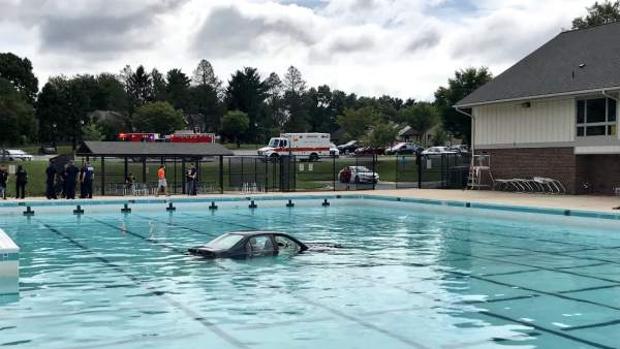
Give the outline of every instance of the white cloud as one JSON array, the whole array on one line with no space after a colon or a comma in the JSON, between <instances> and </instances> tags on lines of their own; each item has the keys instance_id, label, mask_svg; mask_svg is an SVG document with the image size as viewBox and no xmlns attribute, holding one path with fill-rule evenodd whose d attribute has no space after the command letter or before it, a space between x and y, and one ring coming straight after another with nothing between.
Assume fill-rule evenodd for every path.
<instances>
[{"instance_id":1,"label":"white cloud","mask_svg":"<svg viewBox=\"0 0 620 349\"><path fill-rule=\"evenodd\" d=\"M273 71L283 74L289 65L298 66L311 86L326 83L333 87L363 95L391 94L406 98L428 99L458 69L470 66L487 66L497 74L569 26L573 18L583 14L591 0L476 0L267 0L77 0L55 1L33 0L0 0L0 48L30 57L41 80L55 74L96 73L103 71L117 72L126 64L156 67L162 71L179 67L189 74L201 58L209 59L222 79L226 81L231 73L244 66L255 66L266 76Z\"/></svg>"}]
</instances>

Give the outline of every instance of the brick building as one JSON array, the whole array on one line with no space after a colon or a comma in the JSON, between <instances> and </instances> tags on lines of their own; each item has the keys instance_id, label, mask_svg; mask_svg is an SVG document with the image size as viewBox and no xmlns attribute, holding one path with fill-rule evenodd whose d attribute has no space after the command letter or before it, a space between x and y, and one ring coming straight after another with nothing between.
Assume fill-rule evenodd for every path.
<instances>
[{"instance_id":1,"label":"brick building","mask_svg":"<svg viewBox=\"0 0 620 349\"><path fill-rule=\"evenodd\" d=\"M593 193L612 194L620 185L620 136L618 132L618 101L620 89L620 22L587 29L563 32L494 79L459 102L454 107L473 118L472 130L476 154L490 154L493 175L497 178L526 178L536 176L552 177L560 180L571 193Z\"/></svg>"}]
</instances>

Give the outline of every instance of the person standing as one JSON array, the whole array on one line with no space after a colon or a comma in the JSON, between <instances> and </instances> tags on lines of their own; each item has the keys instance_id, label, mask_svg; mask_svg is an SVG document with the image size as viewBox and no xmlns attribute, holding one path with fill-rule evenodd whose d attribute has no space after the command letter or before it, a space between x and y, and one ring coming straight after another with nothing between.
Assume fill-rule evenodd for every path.
<instances>
[{"instance_id":1,"label":"person standing","mask_svg":"<svg viewBox=\"0 0 620 349\"><path fill-rule=\"evenodd\" d=\"M8 177L8 173L5 167L3 166L1 167L0 168L0 197L4 200L6 200L6 193Z\"/></svg>"},{"instance_id":2,"label":"person standing","mask_svg":"<svg viewBox=\"0 0 620 349\"><path fill-rule=\"evenodd\" d=\"M194 164L191 164L189 169L186 172L186 183L187 181L186 191L187 195L196 195L197 193L197 170Z\"/></svg>"},{"instance_id":3,"label":"person standing","mask_svg":"<svg viewBox=\"0 0 620 349\"><path fill-rule=\"evenodd\" d=\"M132 174L134 173L129 173L125 180L125 195L127 195L129 193L134 196L136 195L135 184L135 176Z\"/></svg>"},{"instance_id":4,"label":"person standing","mask_svg":"<svg viewBox=\"0 0 620 349\"><path fill-rule=\"evenodd\" d=\"M158 180L158 186L156 196L159 196L162 191L166 196L169 196L167 188L166 172L165 165L161 164L157 172Z\"/></svg>"},{"instance_id":5,"label":"person standing","mask_svg":"<svg viewBox=\"0 0 620 349\"><path fill-rule=\"evenodd\" d=\"M27 172L23 167L22 165L18 165L17 171L15 175L16 177L16 198L19 199L24 199L25 197L25 193L26 187L28 180L28 176Z\"/></svg>"},{"instance_id":6,"label":"person standing","mask_svg":"<svg viewBox=\"0 0 620 349\"><path fill-rule=\"evenodd\" d=\"M54 164L52 160L50 160L47 168L45 172L46 174L46 198L49 200L53 199L57 199L55 186L56 172L57 172L54 166Z\"/></svg>"},{"instance_id":7,"label":"person standing","mask_svg":"<svg viewBox=\"0 0 620 349\"><path fill-rule=\"evenodd\" d=\"M68 199L75 199L76 193L76 189L78 178L79 170L74 163L72 159L68 165L66 169L66 190L67 188L66 197Z\"/></svg>"},{"instance_id":8,"label":"person standing","mask_svg":"<svg viewBox=\"0 0 620 349\"><path fill-rule=\"evenodd\" d=\"M80 180L81 186L81 191L83 198L87 198L92 199L93 191L94 171L94 167L87 161L83 167L82 172L82 176Z\"/></svg>"}]
</instances>

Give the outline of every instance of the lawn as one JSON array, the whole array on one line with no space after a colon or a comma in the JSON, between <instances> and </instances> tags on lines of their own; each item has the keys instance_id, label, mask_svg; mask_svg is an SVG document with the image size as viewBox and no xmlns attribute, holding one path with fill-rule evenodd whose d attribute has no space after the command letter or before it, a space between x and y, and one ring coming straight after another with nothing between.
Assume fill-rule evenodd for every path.
<instances>
[{"instance_id":1,"label":"lawn","mask_svg":"<svg viewBox=\"0 0 620 349\"><path fill-rule=\"evenodd\" d=\"M299 191L332 190L334 178L338 181L338 172L346 166L365 166L372 170L373 164L372 159L362 158L340 158L336 159L326 159L316 162L295 162L295 188ZM279 185L279 167L260 159L246 158L241 162L240 158L225 158L223 175L225 191L240 191L244 183L256 183L260 187L264 186L265 177L268 178L269 191L276 190ZM393 183L397 181L415 183L418 177L416 160L410 157L400 158L386 156L378 158L375 169L379 174L382 183ZM27 196L43 196L45 192L45 170L47 166L47 161L19 161L17 162L7 162L2 165L23 165L29 175L29 182L27 186ZM124 183L124 161L117 159L105 159L106 195L120 194L112 191L112 187L121 188ZM204 191L219 192L220 188L219 161L202 161L199 166L200 178L200 184L205 187ZM145 179L142 162L128 161L128 172L134 175L138 183L146 183L151 186L155 186L157 182L156 174L160 162L153 161L147 162ZM182 193L181 185L183 177L181 161L175 163L170 160L167 164L167 175L170 191L174 193ZM95 194L100 195L101 172L102 164L98 158L91 162L95 168ZM8 185L8 193L13 196L15 192L14 176L10 175ZM425 171L425 181L434 178L439 178L439 171ZM82 163L79 159L78 166Z\"/></svg>"}]
</instances>

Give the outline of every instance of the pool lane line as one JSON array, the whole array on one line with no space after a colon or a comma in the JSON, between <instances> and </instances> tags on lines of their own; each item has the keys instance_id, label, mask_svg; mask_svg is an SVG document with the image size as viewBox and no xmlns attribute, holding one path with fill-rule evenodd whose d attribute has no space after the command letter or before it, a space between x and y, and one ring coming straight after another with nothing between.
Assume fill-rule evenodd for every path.
<instances>
[{"instance_id":1,"label":"pool lane line","mask_svg":"<svg viewBox=\"0 0 620 349\"><path fill-rule=\"evenodd\" d=\"M543 239L534 237L530 238L526 236L504 234L482 230L477 230L474 232L494 236L505 237L513 239L527 240L531 240L543 242L553 243L561 245L571 246L578 247L582 248L578 250L571 250L565 252L570 253L584 251L601 250L620 249L620 246L599 246L579 244L556 240L548 239ZM361 216L352 214L339 214L339 216L348 216L357 219ZM467 232L472 232L461 228L455 228L451 227L450 229ZM378 219L385 220L385 217L380 217L374 216ZM519 227L516 227L501 225L513 229ZM401 218L396 216L392 216L389 218ZM409 219L413 217L407 216L406 218Z\"/></svg>"},{"instance_id":2,"label":"pool lane line","mask_svg":"<svg viewBox=\"0 0 620 349\"><path fill-rule=\"evenodd\" d=\"M479 256L455 251L445 251L448 253L466 256L470 256L474 258L516 265L559 273L583 277L616 284L620 284L620 280L609 279L570 271L571 270L562 270L554 268L539 266L518 262L505 260L492 257ZM448 236L442 235L444 239L472 243L503 248L520 250L565 257L577 260L582 259L591 259L587 258L576 257L568 255L564 255L560 252L552 252L532 250L524 248L514 247L510 247L498 244L479 241L467 238L460 238L452 236ZM362 218L358 216L353 217Z\"/></svg>"},{"instance_id":3,"label":"pool lane line","mask_svg":"<svg viewBox=\"0 0 620 349\"><path fill-rule=\"evenodd\" d=\"M121 228L113 224L106 222L102 220L91 217L85 217L91 220L98 223L112 228L121 232L141 239L152 244L154 244L164 248L169 249L178 253L184 253L188 251L185 249L181 249L177 247L170 245L153 238L149 238L140 234L133 232L130 230Z\"/></svg>"},{"instance_id":4,"label":"pool lane line","mask_svg":"<svg viewBox=\"0 0 620 349\"><path fill-rule=\"evenodd\" d=\"M117 264L102 256L98 253L92 250L87 246L81 243L70 236L53 227L45 222L39 221L46 228L60 237L68 241L79 248L93 255L94 258L131 280L136 286L141 287L151 294L163 298L170 304L183 312L188 316L210 330L216 335L237 348L250 349L247 345L227 333L216 325L184 305L162 292L151 291L159 287L146 285L143 281Z\"/></svg>"},{"instance_id":5,"label":"pool lane line","mask_svg":"<svg viewBox=\"0 0 620 349\"><path fill-rule=\"evenodd\" d=\"M604 286L588 287L579 289L575 289L563 291L557 292L561 294L575 293L587 291L592 291L599 290L603 289L616 288L620 287L620 283L616 285L608 285Z\"/></svg>"},{"instance_id":6,"label":"pool lane line","mask_svg":"<svg viewBox=\"0 0 620 349\"><path fill-rule=\"evenodd\" d=\"M142 219L151 220L161 223L176 227L182 228L187 230L207 235L213 236L214 235L203 231L183 225L176 223L166 221L162 219L153 217L134 214L131 215L138 217ZM228 222L223 220L215 219L213 217L205 218L206 222L213 222L235 226L245 229L256 230L261 230L253 226L243 224ZM187 213L183 214L184 213L177 213L174 215L180 215L180 216L196 218L201 218L201 217L193 215Z\"/></svg>"},{"instance_id":7,"label":"pool lane line","mask_svg":"<svg viewBox=\"0 0 620 349\"><path fill-rule=\"evenodd\" d=\"M491 317L499 319L506 321L517 323L525 326L533 328L541 332L549 333L567 339L601 349L616 349L616 348L599 343L588 340L570 335L561 331L555 330L540 326L536 324L502 315L487 311L481 311L478 313Z\"/></svg>"},{"instance_id":8,"label":"pool lane line","mask_svg":"<svg viewBox=\"0 0 620 349\"><path fill-rule=\"evenodd\" d=\"M620 324L620 319L616 319L616 320L607 321L605 322L597 323L586 325L581 325L568 327L563 329L563 331L567 331L568 332L578 330L594 328L610 326Z\"/></svg>"},{"instance_id":9,"label":"pool lane line","mask_svg":"<svg viewBox=\"0 0 620 349\"><path fill-rule=\"evenodd\" d=\"M609 279L571 271L554 268L545 267L511 261L489 257L480 256L451 251L447 251L446 253L458 254L475 258L482 259L516 265L543 270L577 276L608 282L616 284L620 284L620 280ZM548 254L557 256L566 257L576 260L587 260L592 258L575 257L575 256L560 254L563 252L552 252L532 250L518 247L510 247L493 243L484 242L471 239L460 238L453 236L444 236L445 239L449 239L457 241L467 242L510 249L526 251L544 254ZM363 217L355 215L349 215L347 216L359 219ZM605 261L605 263L612 263L614 262L609 262ZM595 260L602 261L599 259L592 259ZM580 267L579 265L574 268Z\"/></svg>"},{"instance_id":10,"label":"pool lane line","mask_svg":"<svg viewBox=\"0 0 620 349\"><path fill-rule=\"evenodd\" d=\"M320 303L316 302L309 298L302 295L296 295L296 297L302 300L307 303L319 308L323 309L329 312L338 317L351 321L367 329L375 331L408 345L411 347L419 349L429 349L431 348L422 344L396 334L389 331L380 327L339 310Z\"/></svg>"},{"instance_id":11,"label":"pool lane line","mask_svg":"<svg viewBox=\"0 0 620 349\"><path fill-rule=\"evenodd\" d=\"M520 270L507 272L500 272L494 273L482 274L480 275L484 277L499 276L514 275L523 273L534 272L539 270L537 269L528 269L524 270Z\"/></svg>"}]
</instances>

